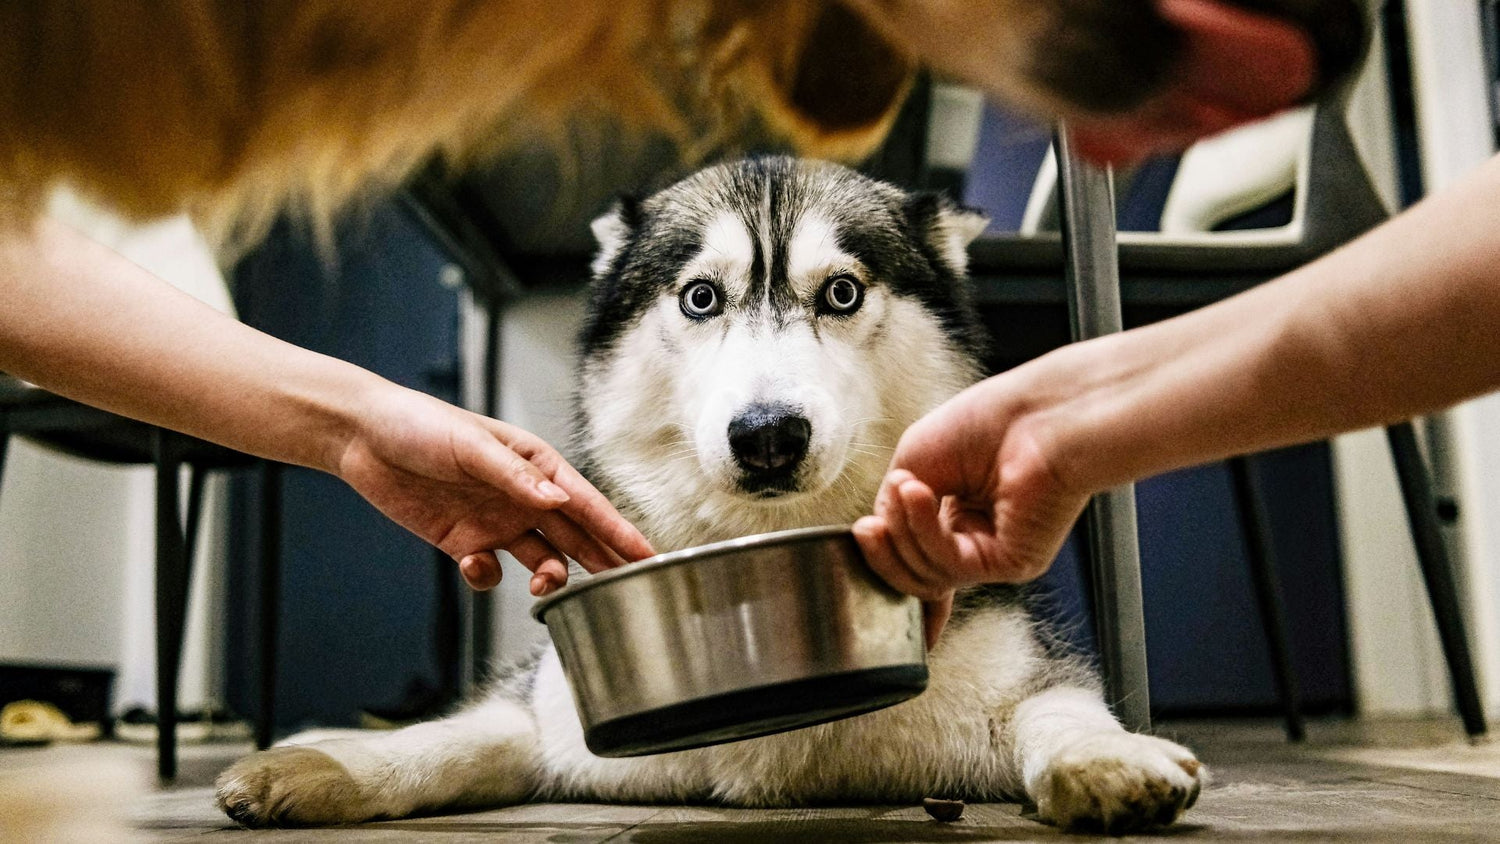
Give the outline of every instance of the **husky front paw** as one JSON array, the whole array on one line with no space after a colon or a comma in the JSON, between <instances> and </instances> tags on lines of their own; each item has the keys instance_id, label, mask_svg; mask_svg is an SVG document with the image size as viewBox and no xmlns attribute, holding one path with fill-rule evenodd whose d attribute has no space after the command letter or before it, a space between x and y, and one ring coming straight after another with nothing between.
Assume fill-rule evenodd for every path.
<instances>
[{"instance_id":1,"label":"husky front paw","mask_svg":"<svg viewBox=\"0 0 1500 844\"><path fill-rule=\"evenodd\" d=\"M1149 736L1113 731L1088 735L1062 748L1028 788L1041 818L1066 829L1122 834L1170 824L1195 802L1208 774L1191 752L1172 742Z\"/></svg>"},{"instance_id":2,"label":"husky front paw","mask_svg":"<svg viewBox=\"0 0 1500 844\"><path fill-rule=\"evenodd\" d=\"M329 755L310 747L282 747L256 753L239 761L220 775L216 783L217 805L231 818L248 827L334 825L369 820L378 814L363 795L360 786L346 768Z\"/></svg>"}]
</instances>

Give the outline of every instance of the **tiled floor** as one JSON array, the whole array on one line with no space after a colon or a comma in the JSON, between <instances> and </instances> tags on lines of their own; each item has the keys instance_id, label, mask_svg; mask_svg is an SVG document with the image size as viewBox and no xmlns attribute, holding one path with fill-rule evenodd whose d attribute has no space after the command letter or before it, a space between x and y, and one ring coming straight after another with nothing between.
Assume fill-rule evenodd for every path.
<instances>
[{"instance_id":1,"label":"tiled floor","mask_svg":"<svg viewBox=\"0 0 1500 844\"><path fill-rule=\"evenodd\" d=\"M1500 745L1471 746L1459 740L1456 722L1314 723L1307 745L1287 746L1273 724L1166 724L1160 732L1189 743L1214 770L1214 783L1181 823L1166 835L1174 842L1223 841L1292 842L1449 842L1500 841ZM1018 805L972 805L958 824L931 821L919 807L836 807L790 810L738 810L703 807L570 805L529 805L491 811L330 829L250 832L236 828L214 809L206 782L242 748L210 745L186 750L183 787L157 793L139 793L124 802L129 825L141 841L221 840L243 842L429 840L451 843L483 840L569 842L741 842L792 841L879 844L886 842L950 842L1080 840L1029 819ZM37 778L17 775L41 765L74 764L73 771L118 772L149 766L150 752L139 747L96 746L63 750L0 753L0 787ZM112 802L83 797L89 779L109 776L86 773L72 779L74 806L91 817L99 817ZM97 830L74 840L103 840ZM15 803L0 795L0 813Z\"/></svg>"}]
</instances>

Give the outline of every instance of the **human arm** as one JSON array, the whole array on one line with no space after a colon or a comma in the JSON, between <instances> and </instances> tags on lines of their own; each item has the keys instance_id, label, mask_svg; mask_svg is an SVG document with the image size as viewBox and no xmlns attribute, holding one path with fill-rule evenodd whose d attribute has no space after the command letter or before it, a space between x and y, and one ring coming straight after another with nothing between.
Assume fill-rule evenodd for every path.
<instances>
[{"instance_id":1,"label":"human arm","mask_svg":"<svg viewBox=\"0 0 1500 844\"><path fill-rule=\"evenodd\" d=\"M45 220L0 231L0 369L83 402L271 459L327 471L342 478L387 515L460 561L460 571L475 588L493 587L501 573L492 549L507 549L533 572L532 592L547 591L566 581L565 553L594 571L651 554L650 544L547 444L526 432L398 386L356 366L279 341L217 312L60 223Z\"/></svg>"},{"instance_id":2,"label":"human arm","mask_svg":"<svg viewBox=\"0 0 1500 844\"><path fill-rule=\"evenodd\" d=\"M953 588L980 582L1029 580L1046 571L1090 494L1124 482L1215 459L1315 439L1433 411L1500 387L1500 165L1497 158L1463 181L1317 262L1224 302L1155 325L1067 347L974 386L913 425L902 438L877 499L875 515L861 520L855 529L871 565L894 586L941 606Z\"/></svg>"}]
</instances>

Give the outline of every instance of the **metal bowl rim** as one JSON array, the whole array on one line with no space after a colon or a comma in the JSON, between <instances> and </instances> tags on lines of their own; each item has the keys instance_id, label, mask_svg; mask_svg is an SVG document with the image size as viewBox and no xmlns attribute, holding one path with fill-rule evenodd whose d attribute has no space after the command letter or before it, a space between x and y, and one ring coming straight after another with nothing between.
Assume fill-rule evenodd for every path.
<instances>
[{"instance_id":1,"label":"metal bowl rim","mask_svg":"<svg viewBox=\"0 0 1500 844\"><path fill-rule=\"evenodd\" d=\"M852 534L851 525L827 525L751 535L659 554L642 561L595 574L587 578L568 585L556 592L538 600L531 609L531 614L537 621L545 623L544 614L555 605L586 591L624 579L648 574L689 562L766 547Z\"/></svg>"}]
</instances>

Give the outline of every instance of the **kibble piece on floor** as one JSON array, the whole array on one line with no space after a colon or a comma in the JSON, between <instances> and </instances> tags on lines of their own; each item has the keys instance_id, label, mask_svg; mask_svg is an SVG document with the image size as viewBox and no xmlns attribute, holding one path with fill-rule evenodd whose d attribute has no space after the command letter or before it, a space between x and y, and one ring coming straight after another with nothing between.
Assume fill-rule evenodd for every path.
<instances>
[{"instance_id":1,"label":"kibble piece on floor","mask_svg":"<svg viewBox=\"0 0 1500 844\"><path fill-rule=\"evenodd\" d=\"M961 819L965 808L965 803L960 800L950 800L928 797L923 799L923 808L934 819L943 822L953 822Z\"/></svg>"}]
</instances>

